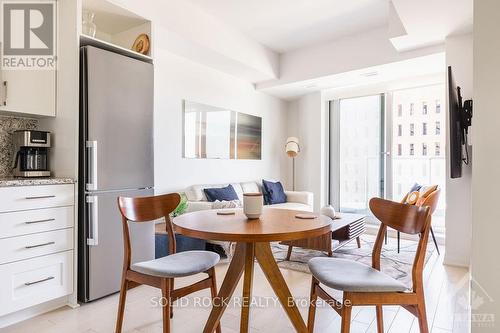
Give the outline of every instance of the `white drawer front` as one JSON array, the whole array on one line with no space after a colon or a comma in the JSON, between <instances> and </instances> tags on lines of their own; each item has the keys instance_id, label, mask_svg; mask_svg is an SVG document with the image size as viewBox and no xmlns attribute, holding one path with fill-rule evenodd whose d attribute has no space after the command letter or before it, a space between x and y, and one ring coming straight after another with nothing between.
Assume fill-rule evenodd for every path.
<instances>
[{"instance_id":1,"label":"white drawer front","mask_svg":"<svg viewBox=\"0 0 500 333\"><path fill-rule=\"evenodd\" d=\"M65 228L72 227L74 226L74 209L71 205L66 207L62 207L42 209L4 213L0 213L0 239L10 237L48 231Z\"/></svg>"},{"instance_id":2,"label":"white drawer front","mask_svg":"<svg viewBox=\"0 0 500 333\"><path fill-rule=\"evenodd\" d=\"M65 252L4 265L0 265L0 316L10 313L73 293L73 251L67 251Z\"/></svg>"},{"instance_id":3,"label":"white drawer front","mask_svg":"<svg viewBox=\"0 0 500 333\"><path fill-rule=\"evenodd\" d=\"M28 235L2 239L0 241L0 264L3 264L49 254L73 249L73 227L65 229Z\"/></svg>"},{"instance_id":4,"label":"white drawer front","mask_svg":"<svg viewBox=\"0 0 500 333\"><path fill-rule=\"evenodd\" d=\"M74 205L74 184L65 184L63 185L26 186L0 188L0 212L4 212L24 210L45 208L65 206L70 206Z\"/></svg>"}]
</instances>

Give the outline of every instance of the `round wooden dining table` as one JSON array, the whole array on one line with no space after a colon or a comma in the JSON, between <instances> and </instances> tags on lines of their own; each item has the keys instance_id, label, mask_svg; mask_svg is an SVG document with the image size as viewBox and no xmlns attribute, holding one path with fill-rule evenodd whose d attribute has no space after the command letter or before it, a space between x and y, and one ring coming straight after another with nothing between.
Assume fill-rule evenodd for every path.
<instances>
[{"instance_id":1,"label":"round wooden dining table","mask_svg":"<svg viewBox=\"0 0 500 333\"><path fill-rule=\"evenodd\" d=\"M303 219L295 217L305 212L265 207L263 213L259 219L247 219L242 209L234 209L235 215L218 215L219 210L208 210L189 213L173 218L176 232L186 236L208 240L212 240L236 242L236 248L225 277L218 294L217 302L213 307L204 329L203 333L212 333L216 328L244 271L243 292L240 327L240 332L248 332L254 265L256 259L297 332L307 332L306 324L301 316L289 289L280 271L271 251L270 242L294 240L317 237L330 231L331 219L325 216L317 215L312 219Z\"/></svg>"}]
</instances>

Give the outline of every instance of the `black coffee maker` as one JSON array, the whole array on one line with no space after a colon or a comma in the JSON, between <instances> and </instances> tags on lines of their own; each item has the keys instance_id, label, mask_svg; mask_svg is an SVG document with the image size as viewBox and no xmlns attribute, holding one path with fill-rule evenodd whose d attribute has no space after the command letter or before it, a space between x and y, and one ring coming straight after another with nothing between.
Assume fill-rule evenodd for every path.
<instances>
[{"instance_id":1,"label":"black coffee maker","mask_svg":"<svg viewBox=\"0 0 500 333\"><path fill-rule=\"evenodd\" d=\"M50 140L50 133L45 131L25 130L20 130L13 133L14 152L15 152L13 164L13 173L15 177L49 177L51 174L48 163L48 149L51 145Z\"/></svg>"}]
</instances>

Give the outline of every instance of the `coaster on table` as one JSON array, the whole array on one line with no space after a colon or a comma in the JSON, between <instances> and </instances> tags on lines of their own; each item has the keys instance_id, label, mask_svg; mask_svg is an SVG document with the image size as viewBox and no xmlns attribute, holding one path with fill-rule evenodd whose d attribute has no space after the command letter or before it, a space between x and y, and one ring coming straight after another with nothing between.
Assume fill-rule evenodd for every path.
<instances>
[{"instance_id":1,"label":"coaster on table","mask_svg":"<svg viewBox=\"0 0 500 333\"><path fill-rule=\"evenodd\" d=\"M235 211L217 211L217 215L235 215Z\"/></svg>"},{"instance_id":2,"label":"coaster on table","mask_svg":"<svg viewBox=\"0 0 500 333\"><path fill-rule=\"evenodd\" d=\"M294 216L299 219L314 219L318 217L316 215L308 214L298 214Z\"/></svg>"}]
</instances>

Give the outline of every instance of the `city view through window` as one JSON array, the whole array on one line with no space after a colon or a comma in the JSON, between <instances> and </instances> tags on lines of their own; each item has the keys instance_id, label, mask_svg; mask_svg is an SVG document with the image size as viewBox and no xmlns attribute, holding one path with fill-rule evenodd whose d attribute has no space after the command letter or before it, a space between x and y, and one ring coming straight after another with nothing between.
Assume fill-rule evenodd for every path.
<instances>
[{"instance_id":1,"label":"city view through window","mask_svg":"<svg viewBox=\"0 0 500 333\"><path fill-rule=\"evenodd\" d=\"M445 125L445 114L442 110L442 106L445 102L444 85L434 85L396 91L386 96L391 100L392 109L385 110L388 114L384 117L383 95L377 95L345 99L341 99L339 105L339 178L339 204L341 211L365 213L369 214L368 202L371 197L385 195L383 188L391 190L392 195L389 199L399 202L415 183L426 185L437 184L441 190L439 205L433 217L433 227L436 232L444 232L446 163L445 159L446 139L444 131ZM384 154L384 142L392 142L390 147L385 147L389 154ZM389 164L384 156L391 159ZM392 124L389 129L386 124Z\"/></svg>"}]
</instances>

